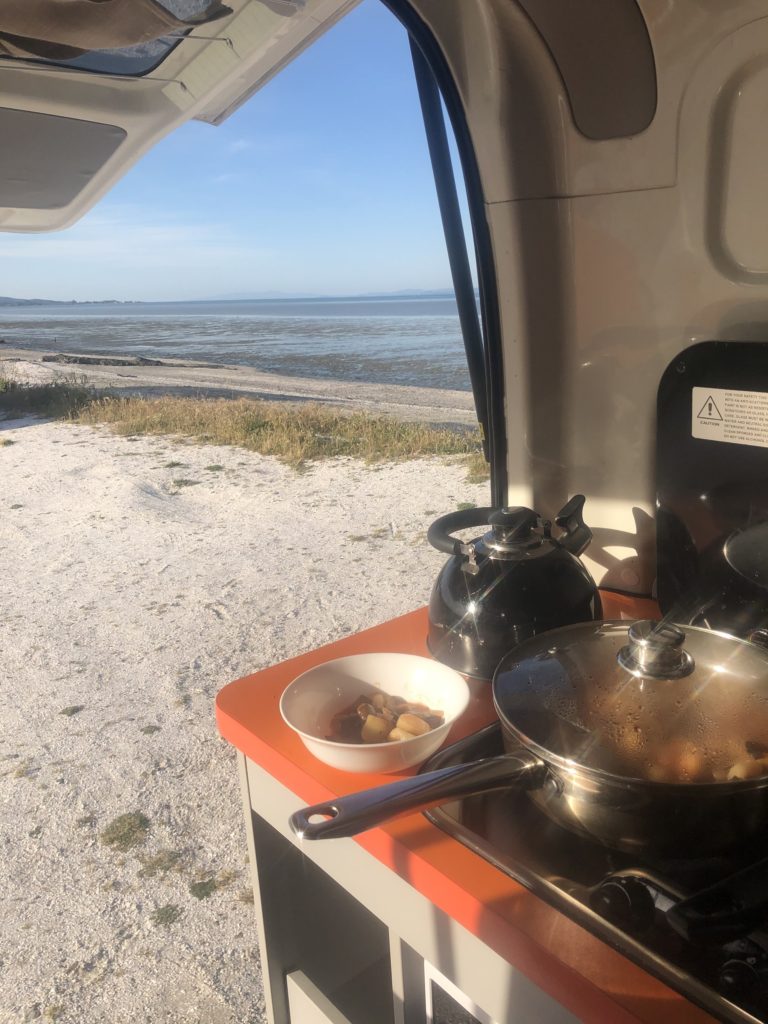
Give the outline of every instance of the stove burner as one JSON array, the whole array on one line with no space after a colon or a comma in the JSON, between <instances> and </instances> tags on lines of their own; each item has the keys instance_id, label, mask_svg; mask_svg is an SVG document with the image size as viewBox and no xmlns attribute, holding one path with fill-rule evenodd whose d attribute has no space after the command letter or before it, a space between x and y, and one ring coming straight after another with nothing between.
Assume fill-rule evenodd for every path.
<instances>
[{"instance_id":1,"label":"stove burner","mask_svg":"<svg viewBox=\"0 0 768 1024\"><path fill-rule=\"evenodd\" d=\"M570 833L547 818L525 795L511 790L475 796L427 811L426 816L442 829L673 988L723 1021L739 1024L768 1024L768 873L765 884L765 917L760 903L741 919L735 907L716 939L682 921L674 909L695 894L768 858L768 835L743 848L715 857L670 860L633 855L610 849L589 838ZM497 755L504 752L500 726L494 724L437 753L423 766L422 771ZM763 888L762 871L751 888Z\"/></svg>"},{"instance_id":2,"label":"stove burner","mask_svg":"<svg viewBox=\"0 0 768 1024\"><path fill-rule=\"evenodd\" d=\"M590 895L589 904L592 910L618 927L631 933L641 935L649 930L655 922L656 905L650 888L641 880L631 875L612 875L601 883Z\"/></svg>"}]
</instances>

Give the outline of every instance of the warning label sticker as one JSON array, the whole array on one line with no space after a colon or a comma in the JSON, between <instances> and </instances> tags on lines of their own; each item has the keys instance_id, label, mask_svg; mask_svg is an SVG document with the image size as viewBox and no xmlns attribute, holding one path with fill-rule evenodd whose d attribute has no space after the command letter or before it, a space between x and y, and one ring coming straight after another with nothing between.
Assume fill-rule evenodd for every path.
<instances>
[{"instance_id":1,"label":"warning label sticker","mask_svg":"<svg viewBox=\"0 0 768 1024\"><path fill-rule=\"evenodd\" d=\"M692 436L696 438L768 448L768 392L745 391L725 389L692 387Z\"/></svg>"}]
</instances>

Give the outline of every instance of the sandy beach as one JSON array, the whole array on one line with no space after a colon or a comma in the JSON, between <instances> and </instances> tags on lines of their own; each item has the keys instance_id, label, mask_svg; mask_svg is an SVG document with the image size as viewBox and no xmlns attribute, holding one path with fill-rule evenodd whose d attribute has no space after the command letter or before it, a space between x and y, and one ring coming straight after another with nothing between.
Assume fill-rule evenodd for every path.
<instances>
[{"instance_id":1,"label":"sandy beach","mask_svg":"<svg viewBox=\"0 0 768 1024\"><path fill-rule=\"evenodd\" d=\"M438 459L369 467L346 459L317 463L301 474L256 453L152 437L119 438L102 428L28 420L0 420L0 531L5 585L0 592L3 715L0 727L1 837L4 865L0 886L4 938L0 984L0 1022L8 1022L256 1024L264 1017L234 751L215 734L214 695L228 681L424 604L444 557L427 546L424 535L431 519L463 502L486 503L487 485L467 484L462 466ZM234 373L183 367L74 367L99 382L130 389L162 376L178 386L329 398L328 385ZM446 423L468 410L409 388L381 399L382 409L437 411ZM25 378L73 368L41 362L36 353L23 368ZM364 401L364 386L350 385L330 401L353 404ZM128 813L139 826L122 845L113 823Z\"/></svg>"},{"instance_id":2,"label":"sandy beach","mask_svg":"<svg viewBox=\"0 0 768 1024\"><path fill-rule=\"evenodd\" d=\"M212 397L248 397L287 402L321 402L352 411L364 410L376 415L390 415L404 420L473 428L477 423L472 394L467 391L312 379L264 373L247 366L232 366L176 360L164 360L156 365L128 361L121 366L108 357L88 357L99 361L82 363L82 358L59 352L15 348L3 343L0 347L0 373L11 373L16 379L36 382L75 377L96 388L109 389L121 394L185 394Z\"/></svg>"}]
</instances>

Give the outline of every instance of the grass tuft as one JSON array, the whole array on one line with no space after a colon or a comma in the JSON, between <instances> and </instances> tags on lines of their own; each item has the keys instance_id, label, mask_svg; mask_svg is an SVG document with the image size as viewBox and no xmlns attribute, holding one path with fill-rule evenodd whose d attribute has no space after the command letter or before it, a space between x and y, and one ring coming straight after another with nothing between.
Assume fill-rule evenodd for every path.
<instances>
[{"instance_id":1,"label":"grass tuft","mask_svg":"<svg viewBox=\"0 0 768 1024\"><path fill-rule=\"evenodd\" d=\"M161 398L104 398L96 400L80 411L77 420L84 423L106 423L118 434L154 434L189 437L204 443L236 446L273 456L296 468L320 459L343 457L359 458L369 462L399 460L431 455L474 455L480 450L479 434L435 428L427 424L411 423L360 413L345 414L314 404L293 407L248 399L192 399L169 396Z\"/></svg>"},{"instance_id":2,"label":"grass tuft","mask_svg":"<svg viewBox=\"0 0 768 1024\"><path fill-rule=\"evenodd\" d=\"M45 384L28 384L16 381L11 377L0 377L0 414L30 414L56 418L72 418L93 400L94 390L85 383L85 377L67 376Z\"/></svg>"},{"instance_id":3,"label":"grass tuft","mask_svg":"<svg viewBox=\"0 0 768 1024\"><path fill-rule=\"evenodd\" d=\"M119 816L107 825L100 835L101 842L121 852L126 852L144 842L150 827L150 820L140 812L131 812Z\"/></svg>"},{"instance_id":4,"label":"grass tuft","mask_svg":"<svg viewBox=\"0 0 768 1024\"><path fill-rule=\"evenodd\" d=\"M159 907L152 912L151 919L153 924L162 927L167 927L176 922L182 917L182 911L176 904L168 904Z\"/></svg>"},{"instance_id":5,"label":"grass tuft","mask_svg":"<svg viewBox=\"0 0 768 1024\"><path fill-rule=\"evenodd\" d=\"M240 872L229 870L220 871L217 876L205 875L199 876L197 880L189 884L189 891L192 896L201 900L207 898L217 891L230 885L238 876Z\"/></svg>"},{"instance_id":6,"label":"grass tuft","mask_svg":"<svg viewBox=\"0 0 768 1024\"><path fill-rule=\"evenodd\" d=\"M138 877L145 878L150 878L160 875L164 875L172 871L178 872L182 870L183 864L183 853L177 850L163 849L152 855L138 857L142 866L138 873Z\"/></svg>"},{"instance_id":7,"label":"grass tuft","mask_svg":"<svg viewBox=\"0 0 768 1024\"><path fill-rule=\"evenodd\" d=\"M43 385L19 384L8 378L0 378L0 413L29 413L66 418L85 424L104 424L121 436L163 435L187 438L197 442L240 447L274 457L297 469L317 460L344 457L360 459L370 463L405 460L429 456L460 456L466 461L473 480L487 479L488 471L482 453L480 432L439 428L423 423L410 423L360 412L346 413L314 403L295 405L250 399L216 399L167 396L150 398L105 396L89 388L75 378ZM222 471L218 463L205 468L212 472ZM176 480L176 486L190 486L192 481ZM165 468L175 468L182 463L171 461Z\"/></svg>"},{"instance_id":8,"label":"grass tuft","mask_svg":"<svg viewBox=\"0 0 768 1024\"><path fill-rule=\"evenodd\" d=\"M79 713L84 709L85 705L72 705L64 708L60 710L59 714L67 717L71 717Z\"/></svg>"},{"instance_id":9,"label":"grass tuft","mask_svg":"<svg viewBox=\"0 0 768 1024\"><path fill-rule=\"evenodd\" d=\"M195 882L189 884L189 890L192 896L201 900L207 898L215 892L219 887L215 878L209 878Z\"/></svg>"}]
</instances>

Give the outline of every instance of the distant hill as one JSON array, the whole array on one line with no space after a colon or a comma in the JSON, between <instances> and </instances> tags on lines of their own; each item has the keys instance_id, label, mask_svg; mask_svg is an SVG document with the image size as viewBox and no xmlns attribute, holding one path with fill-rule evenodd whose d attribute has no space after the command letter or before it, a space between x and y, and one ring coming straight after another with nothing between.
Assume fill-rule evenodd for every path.
<instances>
[{"instance_id":1,"label":"distant hill","mask_svg":"<svg viewBox=\"0 0 768 1024\"><path fill-rule=\"evenodd\" d=\"M23 299L5 296L0 296L0 306L19 306L60 304L55 302L55 300L35 299Z\"/></svg>"},{"instance_id":2,"label":"distant hill","mask_svg":"<svg viewBox=\"0 0 768 1024\"><path fill-rule=\"evenodd\" d=\"M152 304L187 302L252 301L311 301L360 300L426 298L454 298L453 289L410 289L395 292L365 293L338 295L325 295L301 293L277 292L232 293L225 295L211 296L201 299L173 300L154 300ZM5 296L0 296L0 308L15 307L46 306L129 305L143 305L142 300L119 300L115 299L93 300L54 300L39 298L28 299Z\"/></svg>"},{"instance_id":3,"label":"distant hill","mask_svg":"<svg viewBox=\"0 0 768 1024\"><path fill-rule=\"evenodd\" d=\"M250 292L222 294L195 301L285 301L303 300L314 301L331 301L343 299L368 300L378 299L415 298L451 298L455 295L452 289L410 289L392 292L348 293L336 295L309 293L297 293L273 291L269 292Z\"/></svg>"},{"instance_id":4,"label":"distant hill","mask_svg":"<svg viewBox=\"0 0 768 1024\"><path fill-rule=\"evenodd\" d=\"M38 306L42 305L47 306L63 306L115 304L122 304L117 300L96 300L88 301L66 300L52 300L39 298L27 299L4 296L0 296L0 307Z\"/></svg>"}]
</instances>

